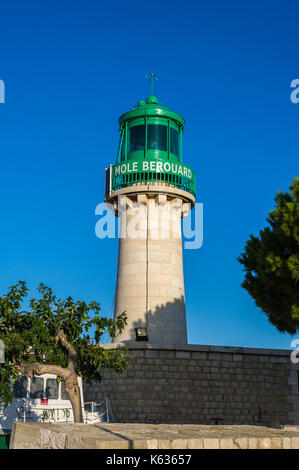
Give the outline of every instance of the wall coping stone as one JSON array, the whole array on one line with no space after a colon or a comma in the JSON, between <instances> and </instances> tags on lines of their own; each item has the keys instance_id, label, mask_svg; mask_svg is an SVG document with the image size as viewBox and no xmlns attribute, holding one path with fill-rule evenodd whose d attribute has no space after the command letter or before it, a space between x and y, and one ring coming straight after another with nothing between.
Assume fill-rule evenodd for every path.
<instances>
[{"instance_id":1,"label":"wall coping stone","mask_svg":"<svg viewBox=\"0 0 299 470\"><path fill-rule=\"evenodd\" d=\"M234 353L239 354L277 356L290 356L292 350L284 349L253 348L249 347L221 346L190 344L184 345L162 344L154 344L146 342L127 342L114 343L107 343L99 345L105 349L115 349L123 347L129 350L160 350L183 351L227 353Z\"/></svg>"},{"instance_id":2,"label":"wall coping stone","mask_svg":"<svg viewBox=\"0 0 299 470\"><path fill-rule=\"evenodd\" d=\"M100 423L96 425L61 423L28 423L14 422L10 443L10 449L140 449L197 449L204 448L209 449L220 448L246 449L250 448L267 449L288 448L299 449L299 427L294 426L280 429L261 426L251 426L233 425L229 426L181 425L160 425L117 423Z\"/></svg>"}]
</instances>

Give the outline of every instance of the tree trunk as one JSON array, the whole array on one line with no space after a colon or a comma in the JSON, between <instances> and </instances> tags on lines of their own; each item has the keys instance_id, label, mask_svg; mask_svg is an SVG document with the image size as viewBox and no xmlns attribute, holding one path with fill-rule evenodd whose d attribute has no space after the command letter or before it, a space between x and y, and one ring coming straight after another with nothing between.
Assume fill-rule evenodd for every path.
<instances>
[{"instance_id":1,"label":"tree trunk","mask_svg":"<svg viewBox=\"0 0 299 470\"><path fill-rule=\"evenodd\" d=\"M80 387L79 386L77 377L75 373L65 380L65 388L70 400L73 410L74 419L74 423L79 423L83 422L82 406L81 401Z\"/></svg>"}]
</instances>

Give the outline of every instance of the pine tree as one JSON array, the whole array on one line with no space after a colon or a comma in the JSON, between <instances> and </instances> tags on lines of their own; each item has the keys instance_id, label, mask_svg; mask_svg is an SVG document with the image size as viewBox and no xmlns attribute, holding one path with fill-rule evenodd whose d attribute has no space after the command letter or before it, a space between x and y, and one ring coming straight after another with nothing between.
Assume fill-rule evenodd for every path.
<instances>
[{"instance_id":1,"label":"pine tree","mask_svg":"<svg viewBox=\"0 0 299 470\"><path fill-rule=\"evenodd\" d=\"M242 285L253 298L256 304L267 316L269 320L279 331L294 334L299 330L299 202L299 178L294 178L289 192L285 193L278 191L275 198L276 205L274 210L270 211L267 221L270 225L261 230L258 237L251 235L245 246L244 251L237 260L244 266L245 278Z\"/></svg>"}]
</instances>

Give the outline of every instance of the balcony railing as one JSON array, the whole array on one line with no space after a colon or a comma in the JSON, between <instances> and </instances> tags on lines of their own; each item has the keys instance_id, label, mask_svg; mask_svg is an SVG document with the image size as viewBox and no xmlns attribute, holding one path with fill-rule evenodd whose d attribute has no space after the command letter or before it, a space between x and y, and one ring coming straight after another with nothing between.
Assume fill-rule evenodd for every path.
<instances>
[{"instance_id":1,"label":"balcony railing","mask_svg":"<svg viewBox=\"0 0 299 470\"><path fill-rule=\"evenodd\" d=\"M146 185L150 184L157 185L168 185L185 191L195 196L195 175L193 171L189 168L191 167L183 166L189 169L189 173L192 177L178 175L170 171L168 172L143 171L139 172L125 171L122 173L114 171L118 165L112 165L110 169L111 174L109 175L110 185L110 192L129 187L142 184Z\"/></svg>"}]
</instances>

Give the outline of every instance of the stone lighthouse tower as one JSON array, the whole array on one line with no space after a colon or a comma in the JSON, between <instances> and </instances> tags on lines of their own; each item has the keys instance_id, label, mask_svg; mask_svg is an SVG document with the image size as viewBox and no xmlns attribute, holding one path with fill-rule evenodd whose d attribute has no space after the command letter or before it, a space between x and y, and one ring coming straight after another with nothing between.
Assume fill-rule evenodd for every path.
<instances>
[{"instance_id":1,"label":"stone lighthouse tower","mask_svg":"<svg viewBox=\"0 0 299 470\"><path fill-rule=\"evenodd\" d=\"M195 173L190 167L182 163L182 136L185 121L181 115L160 104L153 93L144 101L139 101L136 107L119 117L120 138L116 163L105 170L105 201L113 205L120 226L117 279L114 317L126 311L128 323L121 335L115 338L113 342L124 342L147 341L152 344L171 345L171 346L187 344L181 227L181 220L195 204Z\"/></svg>"}]
</instances>

